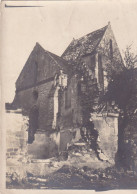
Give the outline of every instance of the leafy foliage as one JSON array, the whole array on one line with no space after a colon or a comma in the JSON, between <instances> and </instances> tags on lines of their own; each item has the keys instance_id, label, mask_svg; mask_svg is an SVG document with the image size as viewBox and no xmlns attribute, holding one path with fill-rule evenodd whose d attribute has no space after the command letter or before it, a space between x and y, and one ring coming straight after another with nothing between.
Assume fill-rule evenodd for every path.
<instances>
[{"instance_id":1,"label":"leafy foliage","mask_svg":"<svg viewBox=\"0 0 137 194\"><path fill-rule=\"evenodd\" d=\"M130 46L126 48L124 60L125 60L126 67L120 72L118 74L114 72L113 73L110 80L108 87L108 91L107 92L104 96L104 100L108 102L110 102L115 101L115 102L121 110L121 114L123 111L124 116L125 116L129 118L133 117L136 111L137 107L137 69L133 67L135 67L136 60L134 59L136 58L134 54L131 52L131 48Z\"/></svg>"},{"instance_id":2,"label":"leafy foliage","mask_svg":"<svg viewBox=\"0 0 137 194\"><path fill-rule=\"evenodd\" d=\"M113 74L113 76L108 86L108 90L104 97L105 97L105 100L111 102L111 101L115 101L115 102L121 110L122 110L128 115L134 114L135 109L137 106L137 102L136 104L137 98L137 79L136 81L137 74L137 70L135 69L126 69L124 70L118 74Z\"/></svg>"},{"instance_id":3,"label":"leafy foliage","mask_svg":"<svg viewBox=\"0 0 137 194\"><path fill-rule=\"evenodd\" d=\"M103 97L101 102L102 104L102 101L111 104L112 101L115 101L115 103L118 107L120 109L119 122L119 139L118 137L119 142L118 157L119 164L121 164L123 168L133 169L134 165L134 160L135 160L133 152L136 147L135 148L134 134L136 134L136 128L135 124L137 120L137 73L136 62L137 60L136 55L131 52L131 46L128 46L125 51L125 58L124 56L125 64L125 68L123 68L123 70L118 73L114 72L112 74L108 85L108 89L106 93Z\"/></svg>"},{"instance_id":4,"label":"leafy foliage","mask_svg":"<svg viewBox=\"0 0 137 194\"><path fill-rule=\"evenodd\" d=\"M135 68L135 66L137 62L137 55L136 55L131 51L132 49L132 45L128 45L130 46L127 46L125 51L124 54L124 58L126 66L127 69L131 69Z\"/></svg>"}]
</instances>

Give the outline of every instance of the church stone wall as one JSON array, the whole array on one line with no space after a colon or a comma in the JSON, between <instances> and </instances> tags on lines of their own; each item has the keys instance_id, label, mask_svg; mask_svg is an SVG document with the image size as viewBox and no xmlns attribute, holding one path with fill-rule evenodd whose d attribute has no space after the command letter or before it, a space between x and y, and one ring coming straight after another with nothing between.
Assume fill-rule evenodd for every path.
<instances>
[{"instance_id":1,"label":"church stone wall","mask_svg":"<svg viewBox=\"0 0 137 194\"><path fill-rule=\"evenodd\" d=\"M62 102L61 104L60 113L60 117L58 121L58 123L60 127L61 130L73 128L77 128L81 123L81 111L80 100L78 90L78 80L76 75L75 75L69 80L68 87L63 91L61 99L58 99ZM70 106L68 107L66 107L67 101L70 101ZM66 97L67 94L67 99Z\"/></svg>"},{"instance_id":2,"label":"church stone wall","mask_svg":"<svg viewBox=\"0 0 137 194\"><path fill-rule=\"evenodd\" d=\"M24 113L26 113L29 117L29 114L31 110L34 106L36 106L39 112L39 130L42 131L46 130L50 130L51 126L52 126L53 116L53 94L52 96L53 90L53 81L51 81L49 82L36 87L32 87L32 88L21 91L16 94L16 99L21 106L21 109L22 107ZM35 97L33 95L34 90L35 92L36 90L38 94L38 98L36 100ZM51 92L51 96L50 94Z\"/></svg>"},{"instance_id":3,"label":"church stone wall","mask_svg":"<svg viewBox=\"0 0 137 194\"><path fill-rule=\"evenodd\" d=\"M109 77L112 71L118 72L117 73L121 71L124 67L123 61L115 38L112 30L110 25L108 25L108 27L102 39L101 40L100 44L99 44L97 49L98 53L102 55L102 60L103 70L107 72L107 73ZM110 47L112 46L112 48ZM111 44L112 42L112 45Z\"/></svg>"}]
</instances>

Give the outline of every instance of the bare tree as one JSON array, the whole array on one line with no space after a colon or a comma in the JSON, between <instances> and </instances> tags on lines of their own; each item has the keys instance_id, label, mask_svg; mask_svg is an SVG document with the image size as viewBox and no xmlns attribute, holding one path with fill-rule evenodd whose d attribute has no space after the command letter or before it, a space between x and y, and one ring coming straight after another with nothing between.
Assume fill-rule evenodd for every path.
<instances>
[{"instance_id":1,"label":"bare tree","mask_svg":"<svg viewBox=\"0 0 137 194\"><path fill-rule=\"evenodd\" d=\"M136 67L137 63L137 55L132 52L132 44L128 46L127 46L125 51L124 52L124 58L125 64L127 69L132 69Z\"/></svg>"}]
</instances>

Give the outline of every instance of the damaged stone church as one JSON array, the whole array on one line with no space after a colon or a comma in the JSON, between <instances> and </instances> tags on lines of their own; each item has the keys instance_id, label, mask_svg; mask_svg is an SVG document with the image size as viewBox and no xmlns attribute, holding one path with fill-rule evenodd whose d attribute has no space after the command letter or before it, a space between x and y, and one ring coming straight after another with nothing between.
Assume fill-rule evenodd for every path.
<instances>
[{"instance_id":1,"label":"damaged stone church","mask_svg":"<svg viewBox=\"0 0 137 194\"><path fill-rule=\"evenodd\" d=\"M86 131L86 122L92 121L94 124L94 128L98 133L98 145L102 152L114 163L118 147L118 109L114 102L108 102L107 105L100 107L99 101L106 91L112 73L114 72L119 73L122 69L124 67L121 55L109 22L108 25L84 36L78 39L73 39L64 52L61 57L58 56L46 50L37 42L21 72L16 82L16 92L15 97L11 105L13 109L21 109L23 115L27 115L29 119L28 133L28 137L27 141L28 145L28 152L33 158L42 159L55 156L56 154L67 150L68 146L80 140L82 132Z\"/></svg>"}]
</instances>

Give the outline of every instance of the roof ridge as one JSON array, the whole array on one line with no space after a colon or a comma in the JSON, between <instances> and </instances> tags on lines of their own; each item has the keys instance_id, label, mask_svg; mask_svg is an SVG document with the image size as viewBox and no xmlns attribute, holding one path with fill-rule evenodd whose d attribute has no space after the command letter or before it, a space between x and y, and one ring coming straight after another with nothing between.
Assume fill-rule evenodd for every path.
<instances>
[{"instance_id":1,"label":"roof ridge","mask_svg":"<svg viewBox=\"0 0 137 194\"><path fill-rule=\"evenodd\" d=\"M42 47L37 41L36 44L37 45L47 53L50 55L53 55L63 61L67 63L67 61L60 56L47 50L44 48L43 49L43 45Z\"/></svg>"},{"instance_id":2,"label":"roof ridge","mask_svg":"<svg viewBox=\"0 0 137 194\"><path fill-rule=\"evenodd\" d=\"M69 44L65 50L62 54L61 57L63 57L63 56L67 50L70 46L76 39L73 38L71 42Z\"/></svg>"},{"instance_id":3,"label":"roof ridge","mask_svg":"<svg viewBox=\"0 0 137 194\"><path fill-rule=\"evenodd\" d=\"M107 28L108 28L109 24L108 22L108 25L107 25L104 27L105 29L103 33L102 38L100 38L100 39L96 45L94 49L95 51L96 49L100 43L105 33ZM103 28L102 27L102 29L103 29Z\"/></svg>"},{"instance_id":4,"label":"roof ridge","mask_svg":"<svg viewBox=\"0 0 137 194\"><path fill-rule=\"evenodd\" d=\"M67 63L67 61L60 56L55 54L56 53L53 53L49 51L46 50L44 51L52 55L53 55L63 61Z\"/></svg>"},{"instance_id":5,"label":"roof ridge","mask_svg":"<svg viewBox=\"0 0 137 194\"><path fill-rule=\"evenodd\" d=\"M74 45L80 42L81 44L82 40L83 42L85 37L85 43L86 41L86 36L88 40L89 39L94 37L95 40L96 38L97 43L96 41L96 45L94 42L94 46L93 50L95 50L100 42L102 38L103 37L106 30L110 24L109 22L107 25L103 27L93 31L92 32L85 35L77 39L74 39L73 37L73 39L68 46L61 56L64 58L67 53L69 52L70 48L70 47L74 47L77 45ZM95 37L97 36L98 38ZM98 33L99 32L101 33Z\"/></svg>"},{"instance_id":6,"label":"roof ridge","mask_svg":"<svg viewBox=\"0 0 137 194\"><path fill-rule=\"evenodd\" d=\"M91 35L91 34L104 29L104 33L108 26L109 25L107 25L103 27L93 31L85 35L80 37L81 38L75 39L73 39L73 41L82 39L83 38L89 35Z\"/></svg>"},{"instance_id":7,"label":"roof ridge","mask_svg":"<svg viewBox=\"0 0 137 194\"><path fill-rule=\"evenodd\" d=\"M66 68L67 61L60 57L56 55L55 54L45 50L45 51L48 55L56 64L58 66L61 68L63 68L65 66ZM61 63L65 62L62 66L60 63L55 57L56 57L60 60L63 62Z\"/></svg>"}]
</instances>

